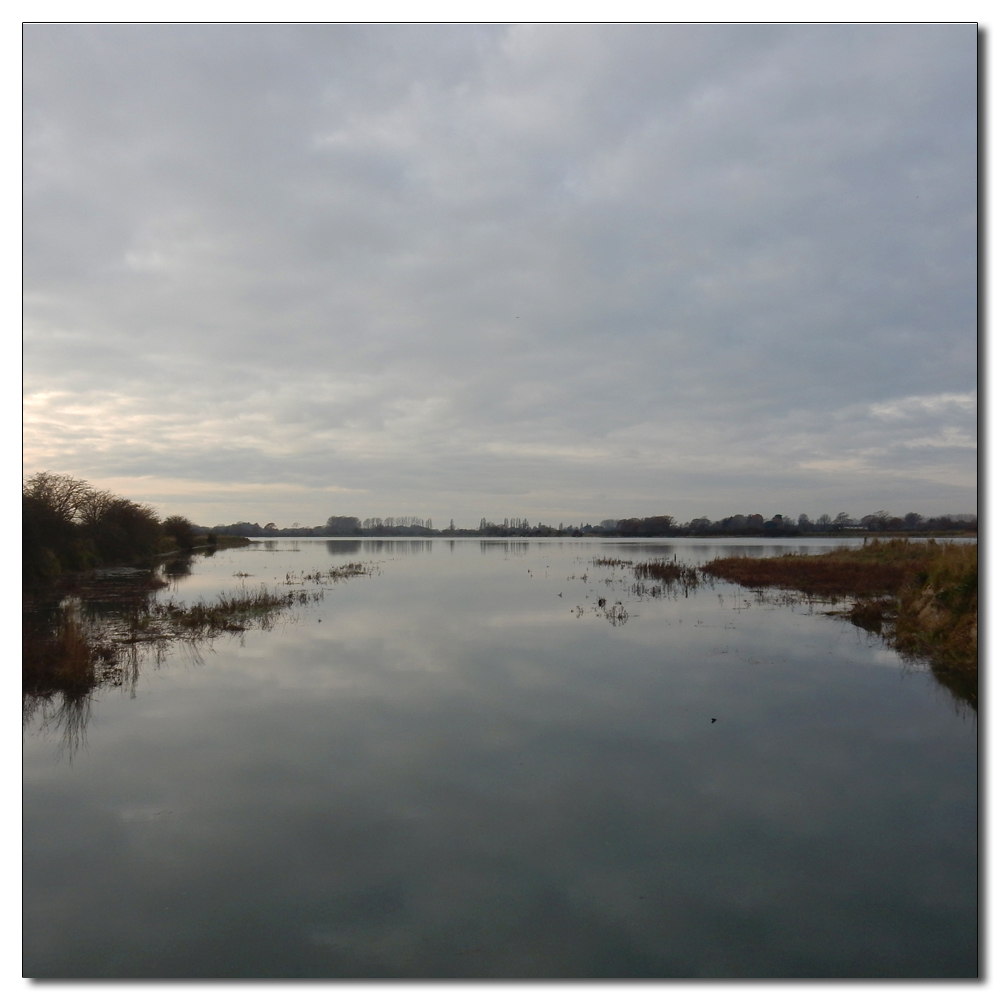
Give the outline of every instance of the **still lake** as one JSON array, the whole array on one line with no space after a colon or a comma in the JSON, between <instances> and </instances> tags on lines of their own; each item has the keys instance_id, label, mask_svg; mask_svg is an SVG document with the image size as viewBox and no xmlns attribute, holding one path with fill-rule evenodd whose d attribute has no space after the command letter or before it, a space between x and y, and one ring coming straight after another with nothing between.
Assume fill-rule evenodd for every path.
<instances>
[{"instance_id":1,"label":"still lake","mask_svg":"<svg viewBox=\"0 0 1000 1000\"><path fill-rule=\"evenodd\" d=\"M200 556L166 594L183 602L262 583L272 587L349 562L366 562L375 572L324 587L323 600L294 608L271 629L174 649L144 665L134 686L95 691L83 731L67 729L57 714L36 712L24 725L24 975L30 977L974 977L978 975L977 717L921 669L821 606L760 601L732 584L638 594L632 567L593 561L671 559L696 565L721 554L823 551L836 540L280 540Z\"/></svg>"}]
</instances>

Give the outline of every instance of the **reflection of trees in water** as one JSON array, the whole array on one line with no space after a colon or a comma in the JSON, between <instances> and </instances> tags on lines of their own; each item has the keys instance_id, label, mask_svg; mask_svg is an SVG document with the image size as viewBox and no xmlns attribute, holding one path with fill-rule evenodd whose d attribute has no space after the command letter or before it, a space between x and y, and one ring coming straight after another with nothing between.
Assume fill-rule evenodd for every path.
<instances>
[{"instance_id":1,"label":"reflection of trees in water","mask_svg":"<svg viewBox=\"0 0 1000 1000\"><path fill-rule=\"evenodd\" d=\"M532 545L531 541L514 540L504 539L480 539L480 548L482 552L493 551L501 551L508 554L527 555Z\"/></svg>"},{"instance_id":2,"label":"reflection of trees in water","mask_svg":"<svg viewBox=\"0 0 1000 1000\"><path fill-rule=\"evenodd\" d=\"M961 709L966 705L978 714L978 676L971 676L967 673L956 671L948 666L931 662L930 667L933 677L943 688L947 690L957 708ZM903 655L904 661L908 659L907 655Z\"/></svg>"},{"instance_id":3,"label":"reflection of trees in water","mask_svg":"<svg viewBox=\"0 0 1000 1000\"><path fill-rule=\"evenodd\" d=\"M184 578L191 575L192 571L192 558L189 556L180 556L166 561L162 567L162 572L168 579L173 580Z\"/></svg>"},{"instance_id":4,"label":"reflection of trees in water","mask_svg":"<svg viewBox=\"0 0 1000 1000\"><path fill-rule=\"evenodd\" d=\"M157 572L107 571L75 582L72 592L28 597L23 614L22 657L23 721L58 730L71 753L79 746L90 717L92 697L97 690L112 688L126 689L133 695L142 666L160 663L180 646L195 663L203 662L202 654L222 634L240 634L250 629L270 630L280 614L295 605L323 599L323 590L273 592L264 587L219 595L213 602L199 601L191 605L156 600L156 593L168 585L166 580L190 573L190 559L170 561Z\"/></svg>"},{"instance_id":5,"label":"reflection of trees in water","mask_svg":"<svg viewBox=\"0 0 1000 1000\"><path fill-rule=\"evenodd\" d=\"M356 554L361 551L361 542L358 540L330 540L325 543L327 551L330 555L336 556Z\"/></svg>"},{"instance_id":6,"label":"reflection of trees in water","mask_svg":"<svg viewBox=\"0 0 1000 1000\"><path fill-rule=\"evenodd\" d=\"M90 716L93 692L103 687L124 688L134 692L141 660L154 651L114 641L106 632L107 622L134 617L140 613L134 604L123 601L120 592L115 600L88 607L78 596L66 598L56 606L26 611L23 617L22 642L22 709L23 725L39 719L42 729L56 729L71 754L79 747Z\"/></svg>"},{"instance_id":7,"label":"reflection of trees in water","mask_svg":"<svg viewBox=\"0 0 1000 1000\"><path fill-rule=\"evenodd\" d=\"M363 548L366 553L381 554L397 554L404 555L427 554L431 552L433 547L433 541L421 539L372 539L362 542Z\"/></svg>"},{"instance_id":8,"label":"reflection of trees in water","mask_svg":"<svg viewBox=\"0 0 1000 1000\"><path fill-rule=\"evenodd\" d=\"M114 647L81 633L81 623L67 617L55 636L34 636L25 643L25 663L22 702L22 724L34 723L41 731L57 731L63 748L72 756L85 741L85 733L92 714L93 697L99 690L113 688L124 689L133 698L142 666L158 665L180 644L191 662L197 665L203 663L203 651L211 646L210 641L181 640L138 643Z\"/></svg>"},{"instance_id":9,"label":"reflection of trees in water","mask_svg":"<svg viewBox=\"0 0 1000 1000\"><path fill-rule=\"evenodd\" d=\"M25 725L40 717L39 727L42 731L53 729L59 733L62 746L71 758L85 741L86 731L92 711L90 697L64 697L60 700L42 699L24 695L23 721Z\"/></svg>"}]
</instances>

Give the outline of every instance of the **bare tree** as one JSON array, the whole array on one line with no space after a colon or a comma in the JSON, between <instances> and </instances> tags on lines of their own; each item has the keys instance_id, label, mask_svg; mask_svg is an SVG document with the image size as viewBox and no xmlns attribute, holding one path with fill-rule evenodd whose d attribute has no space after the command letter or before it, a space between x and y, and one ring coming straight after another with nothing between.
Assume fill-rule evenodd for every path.
<instances>
[{"instance_id":1,"label":"bare tree","mask_svg":"<svg viewBox=\"0 0 1000 1000\"><path fill-rule=\"evenodd\" d=\"M52 514L67 520L78 520L82 509L97 492L90 484L72 477L43 471L33 475L24 483L22 494L24 498L44 505Z\"/></svg>"}]
</instances>

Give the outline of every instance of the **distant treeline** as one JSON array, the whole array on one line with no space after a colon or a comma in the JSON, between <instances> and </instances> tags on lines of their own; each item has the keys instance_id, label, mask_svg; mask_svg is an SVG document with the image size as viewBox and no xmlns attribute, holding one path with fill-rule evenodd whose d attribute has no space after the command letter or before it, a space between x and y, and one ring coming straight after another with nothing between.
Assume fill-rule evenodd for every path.
<instances>
[{"instance_id":1,"label":"distant treeline","mask_svg":"<svg viewBox=\"0 0 1000 1000\"><path fill-rule=\"evenodd\" d=\"M900 517L881 510L856 519L842 511L834 517L823 515L814 521L802 513L796 520L780 513L766 520L762 514L738 514L716 521L703 516L682 524L669 515L618 520L608 519L595 525L591 523L547 525L540 522L533 525L525 518L507 518L500 524L482 518L477 529L456 528L453 521L447 529L435 530L430 519L408 518L361 518L345 516L331 516L325 524L312 527L277 528L273 522L263 525L246 522L196 529L221 535L238 535L246 537L412 536L433 537L569 537L597 536L612 537L751 536L785 537L811 534L832 535L870 532L912 534L975 532L979 529L976 515L949 515L927 518L913 511Z\"/></svg>"},{"instance_id":2,"label":"distant treeline","mask_svg":"<svg viewBox=\"0 0 1000 1000\"><path fill-rule=\"evenodd\" d=\"M192 549L199 540L196 528L185 517L173 516L160 521L151 507L115 495L68 476L42 472L29 478L22 487L22 582L31 586L45 584L66 573L110 565L136 565L174 549Z\"/></svg>"},{"instance_id":3,"label":"distant treeline","mask_svg":"<svg viewBox=\"0 0 1000 1000\"><path fill-rule=\"evenodd\" d=\"M211 528L201 527L195 530L222 535L233 535L252 538L261 537L397 536L410 537L440 536L442 532L434 530L430 519L425 520L415 517L361 519L349 516L331 516L324 524L311 527L306 527L296 524L288 528L278 528L272 521L262 526L258 523L238 522L227 525L217 525Z\"/></svg>"},{"instance_id":4,"label":"distant treeline","mask_svg":"<svg viewBox=\"0 0 1000 1000\"><path fill-rule=\"evenodd\" d=\"M697 518L683 524L673 523L673 518L666 516L618 521L611 533L627 536L670 535L742 535L791 536L809 534L837 534L845 532L866 532L893 533L974 532L978 530L977 515L949 515L927 518L913 511L900 517L881 510L857 519L842 511L834 517L824 514L814 521L805 514L800 514L796 520L779 513L766 520L761 514L735 515L715 521L705 517Z\"/></svg>"}]
</instances>

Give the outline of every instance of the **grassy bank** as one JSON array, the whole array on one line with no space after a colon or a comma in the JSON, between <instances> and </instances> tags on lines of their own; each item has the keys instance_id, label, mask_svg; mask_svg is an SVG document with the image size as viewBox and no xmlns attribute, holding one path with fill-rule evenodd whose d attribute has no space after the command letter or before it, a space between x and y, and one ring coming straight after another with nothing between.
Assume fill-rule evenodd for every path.
<instances>
[{"instance_id":1,"label":"grassy bank","mask_svg":"<svg viewBox=\"0 0 1000 1000\"><path fill-rule=\"evenodd\" d=\"M811 598L854 601L845 613L856 625L881 635L902 654L928 660L938 678L963 699L976 705L978 686L978 546L969 544L926 542L892 539L872 541L857 549L841 549L817 555L787 555L767 558L731 557L715 559L702 567L703 574L761 591L770 587L798 591Z\"/></svg>"}]
</instances>

